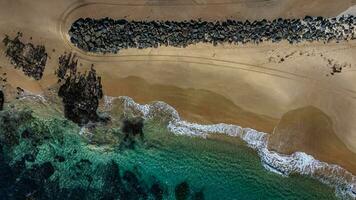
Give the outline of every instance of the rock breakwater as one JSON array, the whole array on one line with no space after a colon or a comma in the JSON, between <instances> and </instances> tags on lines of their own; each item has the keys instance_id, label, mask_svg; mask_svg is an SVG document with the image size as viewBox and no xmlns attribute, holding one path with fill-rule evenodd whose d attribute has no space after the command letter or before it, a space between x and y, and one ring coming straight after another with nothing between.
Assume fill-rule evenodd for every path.
<instances>
[{"instance_id":1,"label":"rock breakwater","mask_svg":"<svg viewBox=\"0 0 356 200\"><path fill-rule=\"evenodd\" d=\"M73 23L69 31L70 41L79 48L85 51L103 53L116 53L122 49L131 48L156 48L163 45L165 46L184 47L188 45L199 43L209 43L215 45L223 43L243 44L246 43L259 43L265 41L279 42L284 40L292 43L296 43L304 41L322 41L324 42L348 40L355 39L355 34L356 16L343 16L339 18L330 18L306 16L304 19L284 19L280 18L272 21L265 20L253 21L240 21L236 20L216 21L215 22L196 20L184 21L128 21L124 19L120 19L116 20L108 18L97 19L87 18L80 18Z\"/></svg>"}]
</instances>

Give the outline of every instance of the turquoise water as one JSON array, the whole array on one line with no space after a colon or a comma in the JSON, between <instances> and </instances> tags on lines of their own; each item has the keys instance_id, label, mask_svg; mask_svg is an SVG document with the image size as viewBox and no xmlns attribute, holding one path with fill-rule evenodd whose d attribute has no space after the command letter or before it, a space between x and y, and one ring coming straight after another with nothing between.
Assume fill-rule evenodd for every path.
<instances>
[{"instance_id":1,"label":"turquoise water","mask_svg":"<svg viewBox=\"0 0 356 200\"><path fill-rule=\"evenodd\" d=\"M226 199L252 200L256 199L299 199L318 200L336 199L334 190L313 179L297 175L286 177L275 174L264 169L256 152L248 147L239 139L223 136L212 139L193 138L186 136L177 136L168 132L163 125L150 121L145 121L143 141L138 140L134 149L126 148L119 148L118 143L122 140L120 129L108 129L102 128L96 133L106 138L101 140L101 144L92 141L88 135L79 136L79 127L64 119L59 117L47 119L36 117L24 120L13 120L13 125L5 124L4 118L14 115L18 111L5 114L1 112L0 120L1 135L0 139L5 159L4 164L8 165L14 170L19 166L18 162L30 153L36 158L32 161L26 161L23 171L32 170L38 165L45 163L52 165L54 170L46 180L38 182L37 179L30 183L41 185L33 195L42 195L35 199L76 199L71 195L79 194L78 199L100 199L106 193L113 193L113 189L107 190L107 188L115 187L111 184L122 184L125 190L133 190L138 188L148 194L146 197L137 197L132 194L122 192L125 196L120 199L154 199L149 189L153 183L159 182L164 191L163 199L175 199L175 189L177 185L185 181L189 184L191 197L197 192L202 192L205 198L209 200ZM109 166L113 162L118 164L121 176L128 170L135 174L138 180L135 187L129 186L119 178L115 182L112 177L117 177L118 170ZM0 187L0 197L4 197L11 191L11 186L4 189ZM18 144L11 143L3 138L12 134L14 139L18 139ZM32 136L26 138L21 136L26 129L31 129ZM21 180L27 173L21 173L20 177L13 177ZM58 162L58 156L63 157L64 161ZM38 190L44 190L40 194Z\"/></svg>"},{"instance_id":2,"label":"turquoise water","mask_svg":"<svg viewBox=\"0 0 356 200\"><path fill-rule=\"evenodd\" d=\"M155 130L155 128L151 128L146 135L152 143L157 144L157 148L135 150L126 152L120 155L120 163L131 166L138 165L141 170L148 174L155 176L169 185L172 186L182 181L186 180L193 186L196 191L203 189L206 199L279 199L335 199L334 191L316 181L306 177L299 176L285 177L275 174L264 169L256 152L246 146L236 138L228 138L230 142L181 136L174 136L164 132ZM173 191L173 186L169 190Z\"/></svg>"}]
</instances>

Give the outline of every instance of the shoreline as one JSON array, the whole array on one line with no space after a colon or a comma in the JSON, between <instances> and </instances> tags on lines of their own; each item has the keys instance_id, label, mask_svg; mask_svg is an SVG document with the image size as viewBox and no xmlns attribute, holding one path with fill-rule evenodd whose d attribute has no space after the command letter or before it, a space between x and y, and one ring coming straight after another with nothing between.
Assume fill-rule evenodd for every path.
<instances>
[{"instance_id":1,"label":"shoreline","mask_svg":"<svg viewBox=\"0 0 356 200\"><path fill-rule=\"evenodd\" d=\"M352 199L356 198L356 176L338 165L325 163L314 158L314 157L303 152L295 152L289 155L279 153L267 149L270 134L258 131L248 128L243 128L237 125L225 124L223 123L206 125L188 122L180 118L179 114L174 108L162 101L157 101L146 104L139 104L129 97L125 96L114 97L104 96L104 101L102 109L106 112L110 112L114 104L120 107L123 113L135 113L134 116L140 116L147 120L150 119L157 119L164 123L167 123L167 127L168 131L176 135L192 137L198 137L206 139L219 140L220 137L236 137L240 139L249 147L257 152L261 160L261 164L266 170L286 177L295 173L313 178L335 189L335 195L340 198ZM28 99L32 100L36 99L42 102L47 102L45 95L34 94L25 90L25 95L19 99Z\"/></svg>"},{"instance_id":2,"label":"shoreline","mask_svg":"<svg viewBox=\"0 0 356 200\"><path fill-rule=\"evenodd\" d=\"M155 2L148 10L143 0L132 6L102 4L93 4L79 7L71 10L73 2L65 0L54 7L45 1L33 3L28 2L18 5L5 1L1 4L4 9L0 17L4 19L0 30L2 34L13 34L19 31L26 33L26 39L33 36L33 43L43 44L51 51L43 79L37 82L28 78L19 71L14 69L1 54L1 72L8 72L8 81L14 88L18 86L36 93L44 92L56 83L54 70L57 66L57 57L65 51L77 52L84 67L94 63L98 74L102 76L105 94L112 96L129 96L139 103L148 103L152 101L161 100L171 105L178 111L184 120L200 124L215 124L221 122L228 124L237 124L270 134L286 114L297 109L313 106L321 111L332 122L330 126L335 137L342 142L333 143L328 134L309 134L281 135L277 140L276 152L284 152L283 148L279 148L278 141L294 147L285 151L301 151L300 146L290 144L302 141L306 136L309 141L314 141L321 137L335 147L326 150L322 149L304 151L318 159L325 161L319 157L320 153L326 156L333 154L327 163L337 163L355 174L356 168L356 157L345 156L356 152L356 124L352 122L356 117L356 88L354 82L356 75L354 68L355 62L355 42L340 42L339 44L305 43L289 45L282 42L276 45L268 43L257 45L244 45L240 46L220 45L216 46L199 44L184 49L164 47L144 50L129 49L121 51L119 55L94 56L90 54L84 54L80 50L69 45L67 35L63 35L60 28L66 31L71 20L80 17L94 17L109 16L115 18L122 18L127 15L126 20L186 19L202 17L208 19L225 19L232 9L221 4L216 11L213 4L193 6L186 5L187 11L178 13L176 7L166 2L161 5ZM304 16L309 15L335 15L352 3L344 1L336 4L330 1L316 2L306 10L302 2L298 1L278 1L273 5L254 7L255 3L246 9L245 3L233 6L242 12L234 12L232 16L236 18L257 18L254 13L258 13L267 18ZM330 71L329 59L332 65L349 64L353 66L334 76L326 76ZM344 154L337 154L339 145L343 145ZM25 13L14 17L12 13ZM265 5L264 1L255 5ZM43 16L35 15L41 11ZM42 28L33 29L34 25ZM293 8L293 12L289 12L289 8ZM83 71L88 68L80 67ZM346 165L351 160L351 165ZM263 12L251 12L258 10ZM282 142L283 138L289 138ZM283 6L277 5L282 2Z\"/></svg>"},{"instance_id":3,"label":"shoreline","mask_svg":"<svg viewBox=\"0 0 356 200\"><path fill-rule=\"evenodd\" d=\"M173 106L178 111L184 120L195 123L202 124L216 124L222 122L228 124L238 124L243 127L248 127L267 133L271 135L279 123L280 119L275 119L248 111L236 106L236 105L224 97L212 92L194 89L186 89L164 85L152 84L136 77L130 77L117 80L119 84L105 82L104 78L104 88L105 94L112 96L130 96L137 102L144 104L159 100L167 103ZM332 163L336 163L352 171L356 169L353 164L349 162L350 157L346 157L343 155L335 154L335 156L321 157L325 154L320 154L320 151L315 151L309 148L306 152L319 159ZM297 146L286 152L288 154L301 150L301 148ZM276 138L274 139L274 143L286 137L282 135L280 139ZM29 88L23 88L36 94L40 94L38 92L34 92ZM333 151L331 152L327 152L328 155L334 155ZM284 150L278 151L278 152L283 153ZM290 141L284 144L289 145ZM202 101L202 99L206 99L208 101Z\"/></svg>"},{"instance_id":4,"label":"shoreline","mask_svg":"<svg viewBox=\"0 0 356 200\"><path fill-rule=\"evenodd\" d=\"M246 145L255 150L260 156L262 166L267 170L283 176L287 176L296 173L314 178L331 187L335 188L336 195L341 198L348 198L352 199L356 198L356 176L338 165L325 163L314 158L314 157L303 152L296 152L290 155L281 154L267 149L270 134L258 131L248 128L241 128L240 126L221 123L217 124L204 125L188 122L180 119L179 113L172 106L160 101L142 105L137 103L131 98L126 96L116 97L112 97L104 96L104 106L106 110L110 110L114 101L118 100L123 107L123 112L133 112L146 119L155 119L157 114L161 119L163 113L164 120L168 122L167 128L172 134L194 137L201 137L206 139L213 136L212 139L220 134L226 135L232 137L237 137L246 143Z\"/></svg>"}]
</instances>

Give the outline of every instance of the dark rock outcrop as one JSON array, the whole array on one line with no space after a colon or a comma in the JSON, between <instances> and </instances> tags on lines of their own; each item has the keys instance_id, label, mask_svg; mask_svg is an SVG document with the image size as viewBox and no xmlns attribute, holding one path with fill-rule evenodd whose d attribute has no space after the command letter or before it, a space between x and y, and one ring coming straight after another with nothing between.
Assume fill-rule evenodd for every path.
<instances>
[{"instance_id":1,"label":"dark rock outcrop","mask_svg":"<svg viewBox=\"0 0 356 200\"><path fill-rule=\"evenodd\" d=\"M55 73L59 79L59 82L67 77L68 73L72 76L75 76L77 72L77 67L78 59L77 59L75 54L69 53L67 55L66 51L64 54L59 57L59 66Z\"/></svg>"},{"instance_id":2,"label":"dark rock outcrop","mask_svg":"<svg viewBox=\"0 0 356 200\"><path fill-rule=\"evenodd\" d=\"M97 19L87 18L86 19L80 18L73 23L69 31L71 42L84 51L104 53L116 53L122 49L131 48L156 48L160 46L186 47L187 45L199 43L210 43L214 45L222 43L232 43L236 44L247 43L259 43L264 41L279 42L284 40L294 44L303 41L321 41L325 42L355 39L355 34L356 16L346 16L338 18L330 18L306 16L304 19L285 19L279 18L272 21L265 20L251 21L239 21L235 20L217 21L202 21L198 20L182 21L128 21L124 19L120 19L116 20L108 18Z\"/></svg>"},{"instance_id":3,"label":"dark rock outcrop","mask_svg":"<svg viewBox=\"0 0 356 200\"><path fill-rule=\"evenodd\" d=\"M135 118L133 119L127 119L123 121L122 131L124 135L124 137L122 143L120 144L120 148L124 148L133 149L135 148L136 139L138 136L140 140L143 140L143 132L144 122L142 118Z\"/></svg>"},{"instance_id":4,"label":"dark rock outcrop","mask_svg":"<svg viewBox=\"0 0 356 200\"><path fill-rule=\"evenodd\" d=\"M58 94L62 99L64 106L65 117L80 125L84 125L91 121L95 122L100 119L97 113L97 110L99 105L99 101L103 96L102 86L101 82L101 78L96 75L96 72L92 66L90 71L84 74L76 73L71 73L65 80L65 84L61 85Z\"/></svg>"},{"instance_id":5,"label":"dark rock outcrop","mask_svg":"<svg viewBox=\"0 0 356 200\"><path fill-rule=\"evenodd\" d=\"M35 45L31 43L23 43L20 39L23 34L19 33L14 39L11 39L6 35L3 41L6 47L5 52L5 56L9 58L11 63L17 68L22 68L23 71L27 76L32 77L37 80L39 80L42 78L46 63L47 59L47 54L44 45Z\"/></svg>"},{"instance_id":6,"label":"dark rock outcrop","mask_svg":"<svg viewBox=\"0 0 356 200\"><path fill-rule=\"evenodd\" d=\"M99 104L99 100L103 97L103 93L101 81L101 77L96 75L93 65L88 73L82 74L77 71L78 60L75 54L70 53L66 53L59 57L59 64L58 68L55 73L57 75L59 84L64 79L64 83L59 88L58 94L62 99L64 106L65 117L80 125L84 125L90 122L94 122L101 121L105 122L109 120L108 118L104 117L100 117L97 112Z\"/></svg>"}]
</instances>

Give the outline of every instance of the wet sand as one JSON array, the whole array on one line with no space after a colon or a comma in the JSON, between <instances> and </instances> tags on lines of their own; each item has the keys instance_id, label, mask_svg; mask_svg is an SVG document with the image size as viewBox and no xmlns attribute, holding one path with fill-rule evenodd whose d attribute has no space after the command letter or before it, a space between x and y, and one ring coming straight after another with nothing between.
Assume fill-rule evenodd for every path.
<instances>
[{"instance_id":1,"label":"wet sand","mask_svg":"<svg viewBox=\"0 0 356 200\"><path fill-rule=\"evenodd\" d=\"M302 17L310 15L336 16L352 5L353 1L225 1L134 1L123 1L119 4L107 1L102 4L87 1L35 2L22 1L14 2L9 0L0 3L0 33L14 36L17 31L24 32L24 40L45 45L50 57L42 80L37 82L24 76L20 70L14 70L3 54L4 47L1 43L0 73L7 72L8 82L15 87L19 86L30 91L40 93L56 83L54 73L59 55L66 51L75 51L84 67L94 63L98 74L102 76L105 94L111 96L127 95L133 97L139 104L157 100L164 101L175 107L185 120L203 123L214 123L225 122L271 133L277 125L290 111L310 106L317 108L331 121L328 133L314 132L300 128L292 123L283 121L279 125L286 123L286 127L291 126L297 133L290 134L286 131L278 131L270 136L276 144L273 149L282 152L304 151L322 160L338 164L355 173L356 169L356 125L353 121L356 117L355 58L355 41L325 44L316 42L291 45L283 42L277 44L265 43L258 45L243 45L239 46L225 45L213 46L200 44L190 46L184 49L168 47L141 50L131 49L125 50L116 55L95 55L85 53L70 45L66 32L72 21L80 17L102 17L106 16L115 18L177 20L202 18L208 20L232 18L245 19L252 19L286 17ZM333 62L350 64L351 68L345 68L341 74L330 76L329 59ZM313 120L314 131L326 124ZM309 142L321 138L319 145ZM304 114L307 119L314 114Z\"/></svg>"}]
</instances>

